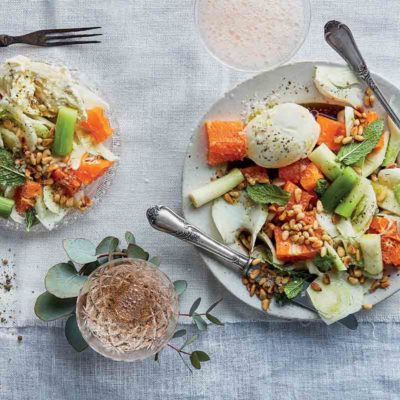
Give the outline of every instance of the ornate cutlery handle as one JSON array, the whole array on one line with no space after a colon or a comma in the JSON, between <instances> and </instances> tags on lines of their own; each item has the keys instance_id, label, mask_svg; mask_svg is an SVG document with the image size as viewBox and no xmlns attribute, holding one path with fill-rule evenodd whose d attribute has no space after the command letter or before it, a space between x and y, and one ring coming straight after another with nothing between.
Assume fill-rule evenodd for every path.
<instances>
[{"instance_id":1,"label":"ornate cutlery handle","mask_svg":"<svg viewBox=\"0 0 400 400\"><path fill-rule=\"evenodd\" d=\"M355 74L369 86L376 96L383 107L392 119L396 125L400 128L400 120L371 76L371 75L366 63L357 46L351 31L345 24L332 20L325 25L325 39L330 46L344 59Z\"/></svg>"},{"instance_id":2,"label":"ornate cutlery handle","mask_svg":"<svg viewBox=\"0 0 400 400\"><path fill-rule=\"evenodd\" d=\"M167 207L163 206L155 206L147 209L147 217L149 222L152 227L158 230L169 234L194 245L220 257L232 264L236 266L241 270L245 270L251 263L252 259L241 254L218 242L202 232L196 227L190 224Z\"/></svg>"}]
</instances>

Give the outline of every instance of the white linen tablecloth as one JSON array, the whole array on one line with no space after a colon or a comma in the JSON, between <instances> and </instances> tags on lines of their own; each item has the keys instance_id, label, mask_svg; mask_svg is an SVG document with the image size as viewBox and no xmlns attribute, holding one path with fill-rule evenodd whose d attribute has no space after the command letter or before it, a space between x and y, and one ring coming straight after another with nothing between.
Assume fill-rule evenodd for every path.
<instances>
[{"instance_id":1,"label":"white linen tablecloth","mask_svg":"<svg viewBox=\"0 0 400 400\"><path fill-rule=\"evenodd\" d=\"M3 59L19 54L40 58L57 59L79 69L98 85L107 98L119 123L122 142L122 155L118 173L110 192L99 206L77 223L47 235L29 235L0 232L0 258L13 258L17 289L0 296L0 307L14 310L14 318L2 325L15 327L1 329L0 399L102 399L115 398L184 399L253 399L285 397L289 399L342 398L357 399L362 398L399 399L398 347L397 343L400 318L399 295L395 296L361 316L363 322L357 333L349 333L339 327L326 327L319 323L307 325L279 322L248 323L266 319L264 315L239 302L215 281L192 247L151 229L145 217L146 208L155 204L165 204L179 211L182 167L187 144L197 122L217 98L249 75L226 69L210 57L198 39L193 21L193 5L191 0L36 0L30 1L2 0L0 11L3 33L16 34L52 27L103 26L102 45L66 47L48 49L19 46L1 49ZM225 300L215 312L224 322L242 322L211 330L203 337L201 347L210 352L214 360L192 376L187 373L174 354L166 352L160 367L147 362L139 364L119 364L106 360L90 351L77 356L68 346L60 328L49 328L34 317L33 308L35 297L44 290L43 277L49 267L65 258L61 243L63 238L85 237L97 241L108 234L122 237L127 229L134 232L139 243L153 254L161 256L163 270L173 279L187 279L190 287L182 299L181 310L188 309L194 299L201 296L206 305L221 297ZM312 0L313 17L309 36L294 60L339 60L338 56L323 42L323 24L334 17L350 25L371 68L396 84L400 83L398 57L400 53L400 0ZM22 343L16 343L16 333L24 336Z\"/></svg>"}]
</instances>

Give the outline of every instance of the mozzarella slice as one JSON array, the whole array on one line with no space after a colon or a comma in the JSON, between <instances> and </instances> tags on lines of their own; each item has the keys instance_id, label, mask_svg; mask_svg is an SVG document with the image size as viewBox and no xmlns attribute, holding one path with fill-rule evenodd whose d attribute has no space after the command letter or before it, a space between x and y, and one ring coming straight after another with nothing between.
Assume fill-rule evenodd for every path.
<instances>
[{"instance_id":1,"label":"mozzarella slice","mask_svg":"<svg viewBox=\"0 0 400 400\"><path fill-rule=\"evenodd\" d=\"M291 164L300 159L307 157L316 144L320 133L320 127L312 115L306 108L294 103L284 103L265 111L256 117L246 126L245 131L247 137L248 147L248 157L259 165L268 168L280 168Z\"/></svg>"}]
</instances>

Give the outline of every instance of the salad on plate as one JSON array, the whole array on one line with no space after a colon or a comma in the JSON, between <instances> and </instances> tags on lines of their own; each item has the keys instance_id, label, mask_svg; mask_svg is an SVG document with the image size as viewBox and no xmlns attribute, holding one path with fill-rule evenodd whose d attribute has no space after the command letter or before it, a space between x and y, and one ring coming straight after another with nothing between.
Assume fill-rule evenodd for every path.
<instances>
[{"instance_id":1,"label":"salad on plate","mask_svg":"<svg viewBox=\"0 0 400 400\"><path fill-rule=\"evenodd\" d=\"M307 285L308 296L324 321L329 325L361 309L371 309L372 305L366 301L368 294L388 288L390 284L390 273L400 267L400 130L387 115L376 110L374 97L369 88L365 89L351 71L345 66L315 65L313 83L326 102L300 104L270 101L252 108L239 120L207 120L203 126L208 145L207 163L215 169L215 177L209 183L188 193L194 207L198 208L210 202L212 219L223 241L232 246L239 244L254 260L250 268L243 274L242 281L251 296L257 296L261 302L262 309L267 311L272 301L282 305L299 295Z\"/></svg>"},{"instance_id":2,"label":"salad on plate","mask_svg":"<svg viewBox=\"0 0 400 400\"><path fill-rule=\"evenodd\" d=\"M0 68L0 216L25 225L28 231L36 222L41 224L50 231L56 226L73 210L83 211L93 204L89 194L91 185L108 171L117 158L105 144L113 134L113 130L106 115L107 103L72 76L69 69L63 66L42 62L33 61L23 56L18 56L5 61Z\"/></svg>"}]
</instances>

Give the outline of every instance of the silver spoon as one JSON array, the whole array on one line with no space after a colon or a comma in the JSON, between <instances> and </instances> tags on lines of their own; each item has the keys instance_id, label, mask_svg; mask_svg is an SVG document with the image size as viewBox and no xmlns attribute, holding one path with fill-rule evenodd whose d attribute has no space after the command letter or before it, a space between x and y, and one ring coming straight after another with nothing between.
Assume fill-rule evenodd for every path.
<instances>
[{"instance_id":1,"label":"silver spoon","mask_svg":"<svg viewBox=\"0 0 400 400\"><path fill-rule=\"evenodd\" d=\"M392 108L382 92L372 77L367 65L356 44L351 31L348 26L338 21L333 20L326 23L325 28L325 39L328 44L346 61L350 68L360 80L364 81L371 89L385 110L400 130L400 120L399 118Z\"/></svg>"},{"instance_id":2,"label":"silver spoon","mask_svg":"<svg viewBox=\"0 0 400 400\"><path fill-rule=\"evenodd\" d=\"M218 242L207 235L165 206L155 206L147 209L147 217L150 224L153 228L178 238L179 239L194 245L222 258L241 272L247 275L252 263L253 259L238 252ZM292 302L315 312L316 310L305 291L309 285L307 283L301 292L296 298L292 299ZM337 322L353 330L357 329L358 323L355 315L350 315Z\"/></svg>"}]
</instances>

